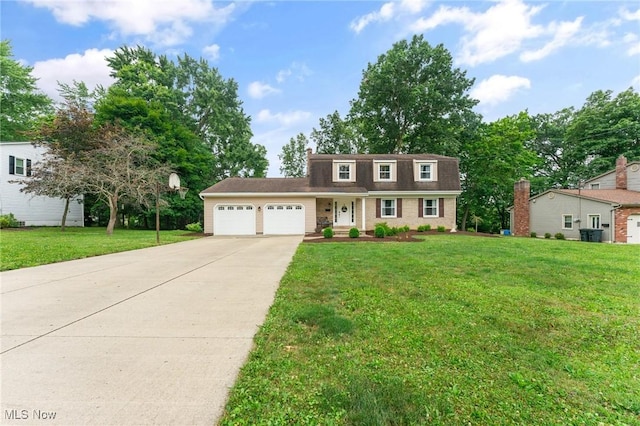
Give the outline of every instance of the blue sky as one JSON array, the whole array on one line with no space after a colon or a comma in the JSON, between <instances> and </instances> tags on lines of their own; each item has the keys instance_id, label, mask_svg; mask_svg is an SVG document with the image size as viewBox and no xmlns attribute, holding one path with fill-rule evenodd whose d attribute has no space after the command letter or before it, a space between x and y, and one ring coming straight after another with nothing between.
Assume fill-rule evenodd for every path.
<instances>
[{"instance_id":1,"label":"blue sky","mask_svg":"<svg viewBox=\"0 0 640 426\"><path fill-rule=\"evenodd\" d=\"M640 90L640 3L633 1L438 1L418 0L378 1L258 1L216 2L208 0L113 0L91 1L55 0L17 0L0 2L0 37L11 40L15 57L33 68L41 90L55 98L58 81L82 80L90 87L111 84L104 58L123 45L144 45L157 53L172 56L185 52L195 57L204 57L226 77L237 81L245 112L252 117L253 142L266 145L270 164L268 176L278 176L281 147L301 131L308 135L319 119L337 110L343 115L349 110L349 101L357 96L363 69L399 40L420 33L433 45L441 43L453 54L455 66L467 71L467 76L476 80L470 94L481 101L477 108L487 122L527 109L531 114L554 112L569 106L580 107L592 91L610 89L617 93L632 86Z\"/></svg>"}]
</instances>

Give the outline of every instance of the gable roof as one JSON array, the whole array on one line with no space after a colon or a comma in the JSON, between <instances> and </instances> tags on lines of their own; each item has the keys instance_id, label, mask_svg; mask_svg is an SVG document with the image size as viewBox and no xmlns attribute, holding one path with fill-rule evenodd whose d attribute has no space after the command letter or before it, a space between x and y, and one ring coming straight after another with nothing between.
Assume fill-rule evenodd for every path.
<instances>
[{"instance_id":1,"label":"gable roof","mask_svg":"<svg viewBox=\"0 0 640 426\"><path fill-rule=\"evenodd\" d=\"M585 185L594 181L601 179L606 176L613 174L615 175L617 169L613 169L601 174L600 174L585 181L584 182ZM624 168L628 169L635 165L639 167L640 167L640 161L631 161L633 162L628 162Z\"/></svg>"},{"instance_id":2,"label":"gable roof","mask_svg":"<svg viewBox=\"0 0 640 426\"><path fill-rule=\"evenodd\" d=\"M552 191L587 199L628 206L636 205L640 206L640 192L636 191L620 189L585 189L581 190L573 189L559 189Z\"/></svg>"}]
</instances>

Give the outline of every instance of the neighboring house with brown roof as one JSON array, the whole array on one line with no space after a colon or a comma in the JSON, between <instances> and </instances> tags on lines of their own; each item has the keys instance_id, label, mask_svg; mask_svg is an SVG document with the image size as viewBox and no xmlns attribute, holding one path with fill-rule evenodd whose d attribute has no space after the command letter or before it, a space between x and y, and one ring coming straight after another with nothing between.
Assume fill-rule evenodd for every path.
<instances>
[{"instance_id":1,"label":"neighboring house with brown roof","mask_svg":"<svg viewBox=\"0 0 640 426\"><path fill-rule=\"evenodd\" d=\"M551 189L530 198L530 186L528 181L522 180L516 183L514 189L514 205L511 210L511 230L514 235L527 236L532 232L536 232L538 236L548 233L554 235L560 231L566 238L581 239L580 229L601 230L603 242L640 243L640 161L627 163L626 157L622 156L617 160L615 169L586 181L581 189Z\"/></svg>"},{"instance_id":2,"label":"neighboring house with brown roof","mask_svg":"<svg viewBox=\"0 0 640 426\"><path fill-rule=\"evenodd\" d=\"M414 229L423 224L456 229L456 198L461 193L458 162L457 158L426 154L388 154L346 155L313 154L307 150L307 178L228 178L199 193L204 202L204 233L217 235L304 234L316 232L327 226L344 229L357 228L362 231L374 229L376 223L385 222L390 226L409 226Z\"/></svg>"}]
</instances>

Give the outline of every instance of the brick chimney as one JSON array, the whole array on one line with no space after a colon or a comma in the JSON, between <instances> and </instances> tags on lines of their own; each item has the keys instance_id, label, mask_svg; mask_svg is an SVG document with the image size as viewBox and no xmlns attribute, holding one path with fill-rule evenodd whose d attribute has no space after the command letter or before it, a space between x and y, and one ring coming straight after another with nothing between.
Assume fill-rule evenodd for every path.
<instances>
[{"instance_id":1,"label":"brick chimney","mask_svg":"<svg viewBox=\"0 0 640 426\"><path fill-rule=\"evenodd\" d=\"M306 149L306 176L309 177L310 175L310 157L313 151L312 150L310 147Z\"/></svg>"},{"instance_id":2,"label":"brick chimney","mask_svg":"<svg viewBox=\"0 0 640 426\"><path fill-rule=\"evenodd\" d=\"M514 185L514 221L513 228L515 236L530 236L530 208L529 204L530 190L530 182L523 178Z\"/></svg>"},{"instance_id":3,"label":"brick chimney","mask_svg":"<svg viewBox=\"0 0 640 426\"><path fill-rule=\"evenodd\" d=\"M616 189L627 189L627 159L622 154L617 158L616 165Z\"/></svg>"}]
</instances>

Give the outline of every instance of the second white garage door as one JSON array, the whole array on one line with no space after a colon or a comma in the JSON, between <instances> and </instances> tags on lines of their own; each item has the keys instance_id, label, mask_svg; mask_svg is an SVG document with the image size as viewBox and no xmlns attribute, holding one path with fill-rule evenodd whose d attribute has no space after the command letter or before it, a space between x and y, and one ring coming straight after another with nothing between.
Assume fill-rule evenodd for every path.
<instances>
[{"instance_id":1,"label":"second white garage door","mask_svg":"<svg viewBox=\"0 0 640 426\"><path fill-rule=\"evenodd\" d=\"M214 235L256 235L256 220L254 207L251 205L225 204L220 204L214 207Z\"/></svg>"},{"instance_id":2,"label":"second white garage door","mask_svg":"<svg viewBox=\"0 0 640 426\"><path fill-rule=\"evenodd\" d=\"M264 208L264 235L301 235L305 234L305 210L303 205L299 204L267 204Z\"/></svg>"}]
</instances>

